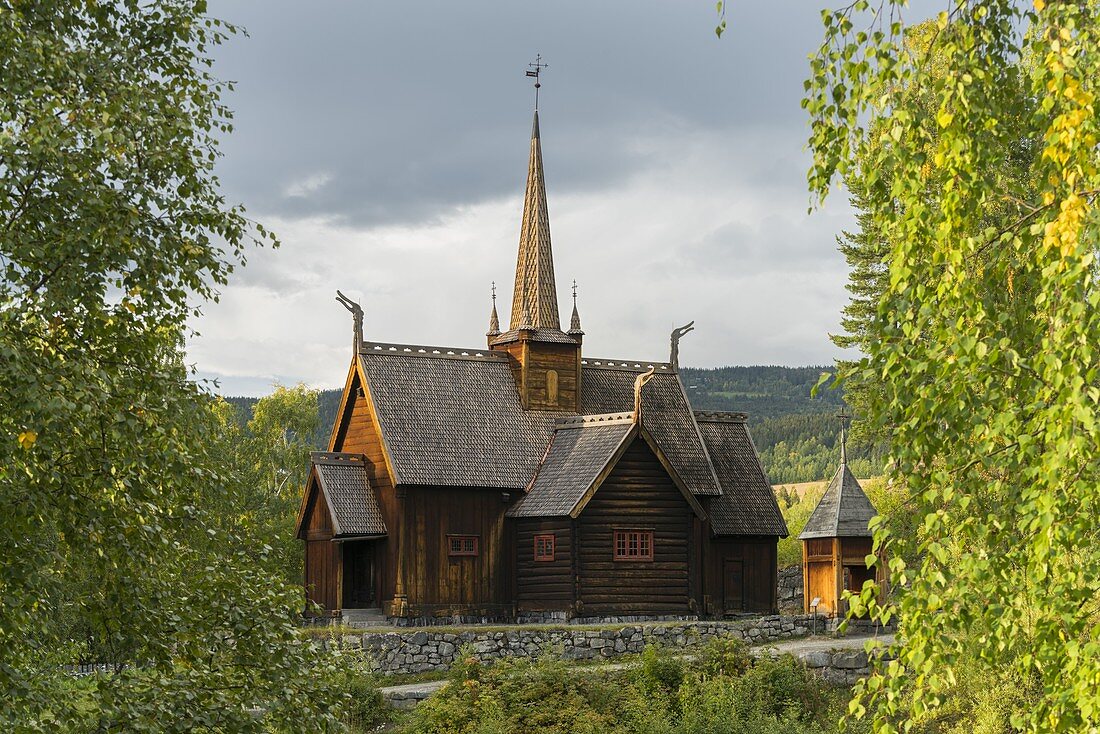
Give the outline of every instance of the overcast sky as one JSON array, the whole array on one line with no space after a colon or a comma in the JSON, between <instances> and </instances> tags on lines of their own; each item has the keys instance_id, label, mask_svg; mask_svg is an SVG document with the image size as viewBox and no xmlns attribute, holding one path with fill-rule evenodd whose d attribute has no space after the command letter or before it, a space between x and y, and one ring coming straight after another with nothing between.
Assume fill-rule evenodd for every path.
<instances>
[{"instance_id":1,"label":"overcast sky","mask_svg":"<svg viewBox=\"0 0 1100 734\"><path fill-rule=\"evenodd\" d=\"M681 345L682 365L826 364L839 354L827 335L838 330L847 272L834 238L854 220L842 195L808 216L806 122L799 104L809 54L821 40L819 1L732 2L727 33L718 41L713 1L566 2L225 2L211 2L213 14L243 25L249 31L217 51L218 75L238 83L227 101L236 113L236 132L224 142L220 174L226 194L282 237L281 249L255 251L196 325L188 356L203 377L218 378L223 394L264 394L274 382L340 387L351 355L350 315L333 300L337 288L363 303L368 341L484 348L491 280L498 282L504 319L509 310L525 179L534 90L523 72L538 52L549 64L541 89L540 118L557 281L563 316L569 315L569 284L577 279L587 356L667 360L669 329L694 319L697 328Z\"/></svg>"}]
</instances>

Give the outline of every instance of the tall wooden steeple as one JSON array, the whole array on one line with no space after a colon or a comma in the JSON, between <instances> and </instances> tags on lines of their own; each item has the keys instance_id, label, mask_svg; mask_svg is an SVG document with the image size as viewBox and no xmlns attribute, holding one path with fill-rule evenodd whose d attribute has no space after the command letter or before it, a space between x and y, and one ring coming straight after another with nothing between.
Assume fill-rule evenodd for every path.
<instances>
[{"instance_id":1,"label":"tall wooden steeple","mask_svg":"<svg viewBox=\"0 0 1100 734\"><path fill-rule=\"evenodd\" d=\"M513 358L513 369L524 408L577 413L579 406L582 332L577 329L568 334L561 330L553 262L538 113L535 109L529 151L528 173L523 215L521 225L509 330L501 334L489 335L489 348L508 352Z\"/></svg>"}]
</instances>

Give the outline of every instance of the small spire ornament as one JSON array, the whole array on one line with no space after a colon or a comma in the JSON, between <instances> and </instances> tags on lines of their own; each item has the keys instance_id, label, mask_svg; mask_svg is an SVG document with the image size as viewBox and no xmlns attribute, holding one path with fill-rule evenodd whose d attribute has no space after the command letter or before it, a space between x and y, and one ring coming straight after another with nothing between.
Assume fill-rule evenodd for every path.
<instances>
[{"instance_id":1,"label":"small spire ornament","mask_svg":"<svg viewBox=\"0 0 1100 734\"><path fill-rule=\"evenodd\" d=\"M581 322L577 305L577 284L574 278L572 286L573 308L572 312L570 328L567 334L575 336L583 336L584 332L581 327Z\"/></svg>"},{"instance_id":2,"label":"small spire ornament","mask_svg":"<svg viewBox=\"0 0 1100 734\"><path fill-rule=\"evenodd\" d=\"M492 281L491 291L492 307L488 333L487 331L487 336L491 337L500 336L499 320L496 305L496 288L495 281Z\"/></svg>"}]
</instances>

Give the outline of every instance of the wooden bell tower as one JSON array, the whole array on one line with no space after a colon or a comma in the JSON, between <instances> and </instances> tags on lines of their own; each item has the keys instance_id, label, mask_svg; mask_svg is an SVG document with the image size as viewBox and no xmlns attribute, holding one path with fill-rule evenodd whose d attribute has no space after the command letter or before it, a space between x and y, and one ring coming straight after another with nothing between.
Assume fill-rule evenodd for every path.
<instances>
[{"instance_id":1,"label":"wooden bell tower","mask_svg":"<svg viewBox=\"0 0 1100 734\"><path fill-rule=\"evenodd\" d=\"M581 361L582 330L576 304L576 288L574 283L574 306L569 332L562 332L559 316L542 157L538 112L536 108L532 129L527 182L517 261L509 330L501 334L499 330L495 298L487 336L490 349L507 352L510 356L520 398L525 409L580 413Z\"/></svg>"}]
</instances>

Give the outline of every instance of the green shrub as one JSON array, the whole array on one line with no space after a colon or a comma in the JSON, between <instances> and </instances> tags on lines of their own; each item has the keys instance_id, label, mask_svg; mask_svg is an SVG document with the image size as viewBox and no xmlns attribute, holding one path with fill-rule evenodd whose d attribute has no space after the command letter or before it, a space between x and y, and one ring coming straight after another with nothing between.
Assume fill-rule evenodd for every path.
<instances>
[{"instance_id":1,"label":"green shrub","mask_svg":"<svg viewBox=\"0 0 1100 734\"><path fill-rule=\"evenodd\" d=\"M754 660L738 640L719 640L701 648L696 662L689 664L651 647L644 651L637 669L611 672L570 665L560 659L510 660L484 666L471 656L460 656L446 688L415 708L402 732L411 734L807 734L835 730L847 698L846 691L836 689L810 675L792 656Z\"/></svg>"},{"instance_id":2,"label":"green shrub","mask_svg":"<svg viewBox=\"0 0 1100 734\"><path fill-rule=\"evenodd\" d=\"M704 647L698 656L696 669L702 674L708 677L729 676L738 676L743 674L752 666L753 660L746 643L736 638L719 638Z\"/></svg>"},{"instance_id":3,"label":"green shrub","mask_svg":"<svg viewBox=\"0 0 1100 734\"><path fill-rule=\"evenodd\" d=\"M662 652L652 645L647 645L643 651L637 677L637 682L646 693L670 693L676 691L682 683L684 678L684 663L679 659L666 652Z\"/></svg>"},{"instance_id":4,"label":"green shrub","mask_svg":"<svg viewBox=\"0 0 1100 734\"><path fill-rule=\"evenodd\" d=\"M357 651L344 651L339 654L340 662L335 673L330 676L329 686L340 695L341 701L338 716L349 732L357 733L371 731L384 721L387 713L383 697L379 689L378 681L368 670L361 654Z\"/></svg>"}]
</instances>

